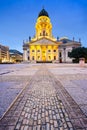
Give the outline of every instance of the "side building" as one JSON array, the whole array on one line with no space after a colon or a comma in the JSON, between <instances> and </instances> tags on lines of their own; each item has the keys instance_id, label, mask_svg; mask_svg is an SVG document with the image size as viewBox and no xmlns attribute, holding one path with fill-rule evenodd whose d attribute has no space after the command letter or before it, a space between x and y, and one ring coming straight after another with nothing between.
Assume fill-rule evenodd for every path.
<instances>
[{"instance_id":1,"label":"side building","mask_svg":"<svg viewBox=\"0 0 87 130\"><path fill-rule=\"evenodd\" d=\"M19 52L19 51L14 49L10 49L9 51L10 55L10 62L15 63L19 63L23 61L23 53Z\"/></svg>"},{"instance_id":2,"label":"side building","mask_svg":"<svg viewBox=\"0 0 87 130\"><path fill-rule=\"evenodd\" d=\"M10 57L9 52L9 48L10 47L6 46L0 44L0 63L9 62Z\"/></svg>"},{"instance_id":3,"label":"side building","mask_svg":"<svg viewBox=\"0 0 87 130\"><path fill-rule=\"evenodd\" d=\"M72 49L76 48L81 47L81 42L80 38L79 41L75 41L74 38L71 40L66 37L62 37L64 38L60 38L59 42L60 40L61 44L59 46L59 63L71 63L72 62L72 58L70 58L68 57L68 53L72 51Z\"/></svg>"}]
</instances>

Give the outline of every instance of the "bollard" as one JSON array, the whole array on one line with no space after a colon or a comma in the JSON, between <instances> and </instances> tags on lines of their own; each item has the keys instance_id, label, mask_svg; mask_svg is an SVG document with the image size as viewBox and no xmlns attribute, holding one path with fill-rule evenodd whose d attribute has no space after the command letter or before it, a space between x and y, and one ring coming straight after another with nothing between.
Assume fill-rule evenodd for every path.
<instances>
[{"instance_id":1,"label":"bollard","mask_svg":"<svg viewBox=\"0 0 87 130\"><path fill-rule=\"evenodd\" d=\"M80 57L79 62L80 67L84 67L85 65L85 58L81 58Z\"/></svg>"}]
</instances>

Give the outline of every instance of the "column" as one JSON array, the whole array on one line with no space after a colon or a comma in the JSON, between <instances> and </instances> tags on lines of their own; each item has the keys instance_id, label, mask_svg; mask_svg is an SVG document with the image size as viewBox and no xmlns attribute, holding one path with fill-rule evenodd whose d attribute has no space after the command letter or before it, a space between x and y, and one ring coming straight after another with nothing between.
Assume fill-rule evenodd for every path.
<instances>
[{"instance_id":1,"label":"column","mask_svg":"<svg viewBox=\"0 0 87 130\"><path fill-rule=\"evenodd\" d=\"M56 58L57 62L59 60L58 56L59 58L58 48L57 46L56 53Z\"/></svg>"},{"instance_id":2,"label":"column","mask_svg":"<svg viewBox=\"0 0 87 130\"><path fill-rule=\"evenodd\" d=\"M35 52L34 57L35 55L35 61L37 61L37 46L34 47Z\"/></svg>"},{"instance_id":3,"label":"column","mask_svg":"<svg viewBox=\"0 0 87 130\"><path fill-rule=\"evenodd\" d=\"M65 47L63 48L64 52L64 64L66 61L66 48Z\"/></svg>"},{"instance_id":4,"label":"column","mask_svg":"<svg viewBox=\"0 0 87 130\"><path fill-rule=\"evenodd\" d=\"M27 50L23 50L23 61L27 61Z\"/></svg>"},{"instance_id":5,"label":"column","mask_svg":"<svg viewBox=\"0 0 87 130\"><path fill-rule=\"evenodd\" d=\"M51 59L53 62L54 58L53 46L51 48Z\"/></svg>"},{"instance_id":6,"label":"column","mask_svg":"<svg viewBox=\"0 0 87 130\"><path fill-rule=\"evenodd\" d=\"M48 61L48 47L46 45L46 61Z\"/></svg>"},{"instance_id":7,"label":"column","mask_svg":"<svg viewBox=\"0 0 87 130\"><path fill-rule=\"evenodd\" d=\"M40 61L42 61L42 49L40 45Z\"/></svg>"}]
</instances>

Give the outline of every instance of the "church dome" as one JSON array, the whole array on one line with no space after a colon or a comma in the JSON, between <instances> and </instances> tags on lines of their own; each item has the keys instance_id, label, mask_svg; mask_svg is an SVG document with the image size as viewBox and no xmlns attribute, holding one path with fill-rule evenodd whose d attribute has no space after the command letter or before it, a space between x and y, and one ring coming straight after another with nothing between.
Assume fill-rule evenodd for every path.
<instances>
[{"instance_id":1,"label":"church dome","mask_svg":"<svg viewBox=\"0 0 87 130\"><path fill-rule=\"evenodd\" d=\"M39 14L38 17L42 16L46 16L49 17L48 12L44 9L42 9Z\"/></svg>"}]
</instances>

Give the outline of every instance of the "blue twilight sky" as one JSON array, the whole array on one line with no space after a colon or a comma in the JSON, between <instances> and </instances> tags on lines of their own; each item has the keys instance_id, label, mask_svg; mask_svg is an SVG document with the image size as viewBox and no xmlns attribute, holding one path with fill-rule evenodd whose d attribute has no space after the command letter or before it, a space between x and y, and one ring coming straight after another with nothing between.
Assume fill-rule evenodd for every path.
<instances>
[{"instance_id":1,"label":"blue twilight sky","mask_svg":"<svg viewBox=\"0 0 87 130\"><path fill-rule=\"evenodd\" d=\"M74 36L77 41L81 38L82 44L83 46L87 47L87 0L0 0L0 44L2 44L10 47L10 49L16 49L22 52L22 48L23 40L27 40L29 36L33 37L35 33L35 25L38 15L42 8L44 5L44 7L48 13L51 19L51 22L53 26L53 33L54 37L62 37L66 36L70 39L72 39Z\"/></svg>"}]
</instances>

